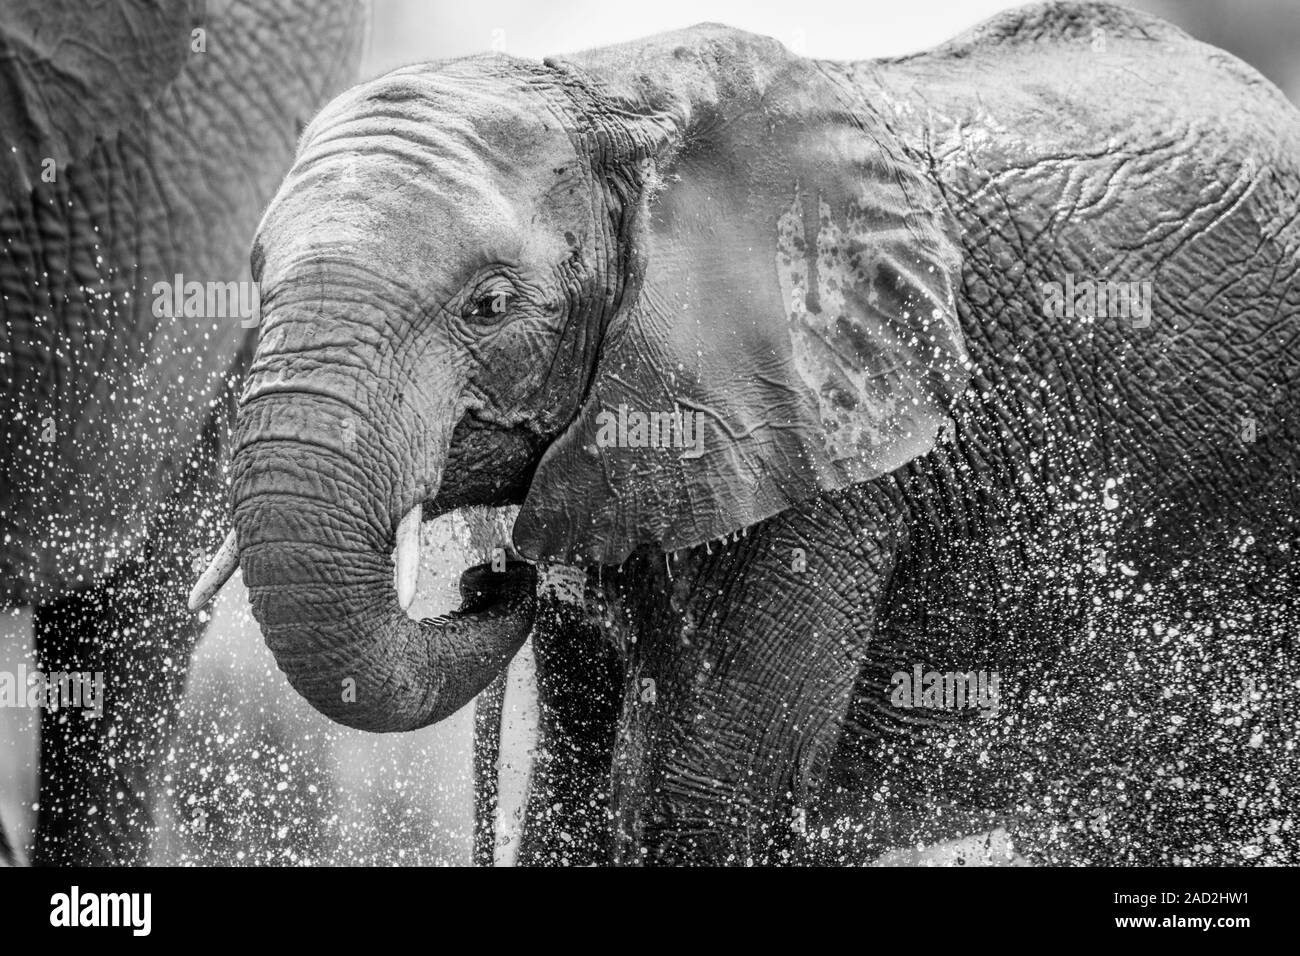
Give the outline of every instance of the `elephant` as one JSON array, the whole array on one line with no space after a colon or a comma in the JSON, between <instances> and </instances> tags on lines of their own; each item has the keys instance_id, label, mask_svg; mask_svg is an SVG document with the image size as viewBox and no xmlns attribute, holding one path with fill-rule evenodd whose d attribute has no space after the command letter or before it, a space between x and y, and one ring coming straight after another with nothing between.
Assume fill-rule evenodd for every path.
<instances>
[{"instance_id":1,"label":"elephant","mask_svg":"<svg viewBox=\"0 0 1300 956\"><path fill-rule=\"evenodd\" d=\"M546 740L578 739L539 773L529 815L553 811L575 844L562 862L735 865L869 861L885 848L1006 825L1035 860L1290 859L1295 696L1288 683L1296 618L1300 127L1295 109L1251 68L1150 15L1104 3L1061 2L1011 10L930 51L894 59L842 63L796 56L772 39L713 24L540 62L492 54L403 67L338 96L312 121L251 245L263 316L232 439L229 534L191 598L200 607L238 567L267 645L290 684L324 715L352 727L395 733L441 720L490 687L537 626L548 630L538 661ZM419 622L408 616L420 522L468 505L519 506L509 560L467 571L460 611ZM560 567L578 570L581 614L547 625L538 588ZM529 820L525 862L553 861L555 846ZM1232 825L1260 836L1206 848Z\"/></svg>"},{"instance_id":2,"label":"elephant","mask_svg":"<svg viewBox=\"0 0 1300 956\"><path fill-rule=\"evenodd\" d=\"M135 864L148 859L154 802L161 792L162 764L202 619L186 608L184 590L221 534L211 499L221 494L220 453L232 423L237 385L252 354L258 312L247 265L247 243L269 198L291 162L298 134L317 109L356 78L367 14L362 1L222 0L166 3L124 0L95 4L16 0L0 11L0 222L0 334L3 338L5 451L0 460L0 604L32 607L38 661L44 673L103 674L104 711L93 723L49 709L40 718L39 808L32 859L35 864Z\"/></svg>"}]
</instances>

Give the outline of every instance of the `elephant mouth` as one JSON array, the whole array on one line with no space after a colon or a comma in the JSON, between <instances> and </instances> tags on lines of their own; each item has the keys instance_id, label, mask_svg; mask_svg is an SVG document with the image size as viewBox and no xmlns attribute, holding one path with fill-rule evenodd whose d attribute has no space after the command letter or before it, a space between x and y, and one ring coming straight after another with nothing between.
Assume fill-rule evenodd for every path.
<instances>
[{"instance_id":1,"label":"elephant mouth","mask_svg":"<svg viewBox=\"0 0 1300 956\"><path fill-rule=\"evenodd\" d=\"M523 427L503 429L467 413L453 433L446 472L452 479L440 481L437 495L411 506L398 523L393 554L395 586L401 608L407 611L414 598L419 575L420 553L420 530L423 523L457 511L472 515L482 508L497 508L522 504L527 495L533 473L545 444L537 436ZM492 527L492 521L469 519L470 535L479 549L491 552L498 565L526 560L513 546L510 525ZM491 461L491 467L483 467L479 462Z\"/></svg>"},{"instance_id":2,"label":"elephant mouth","mask_svg":"<svg viewBox=\"0 0 1300 956\"><path fill-rule=\"evenodd\" d=\"M413 602L419 577L421 525L448 514L521 505L527 496L534 471L547 443L546 439L524 426L504 427L480 418L472 412L467 412L454 429L443 478L434 485L438 492L411 505L397 523L393 547L394 585L401 608L405 612ZM233 529L226 537L189 593L189 610L198 612L216 596L239 567L239 548ZM514 546L507 526L499 526L493 532L487 519L467 522L476 544L482 549L513 563L527 560Z\"/></svg>"},{"instance_id":3,"label":"elephant mouth","mask_svg":"<svg viewBox=\"0 0 1300 956\"><path fill-rule=\"evenodd\" d=\"M424 523L455 513L460 517L462 525L455 537L467 539L471 552L487 556L485 563L463 570L462 577L483 570L503 571L507 566L525 563L526 559L514 546L510 536L515 509L492 506L469 505L452 508L436 498L413 506L398 523L392 555L394 568L394 585L399 605L403 611L409 611L415 598L419 581L423 549L421 545L421 530Z\"/></svg>"}]
</instances>

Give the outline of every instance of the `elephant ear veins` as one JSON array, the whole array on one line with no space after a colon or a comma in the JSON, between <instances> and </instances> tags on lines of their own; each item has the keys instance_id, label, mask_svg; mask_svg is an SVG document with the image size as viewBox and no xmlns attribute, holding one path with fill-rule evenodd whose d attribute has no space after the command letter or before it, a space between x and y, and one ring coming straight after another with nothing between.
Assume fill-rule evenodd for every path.
<instances>
[{"instance_id":1,"label":"elephant ear veins","mask_svg":"<svg viewBox=\"0 0 1300 956\"><path fill-rule=\"evenodd\" d=\"M7 183L8 201L19 201L50 167L50 160L58 171L88 153L97 139L108 139L148 109L179 73L190 48L191 4L177 0L150 3L121 0L90 4L52 2L48 0L6 0L0 7L0 141L0 181Z\"/></svg>"},{"instance_id":2,"label":"elephant ear veins","mask_svg":"<svg viewBox=\"0 0 1300 956\"><path fill-rule=\"evenodd\" d=\"M869 191L847 201L839 221L825 199L816 199L815 234L805 235L806 208L814 202L795 191L794 201L778 222L776 265L784 302L788 303L793 365L803 385L815 396L828 456L850 480L864 480L891 471L930 449L948 403L935 400L943 392L943 383L926 384L932 362L926 353L938 339L952 343L948 356L953 374L964 355L956 328L943 328L953 311L951 287L930 288L917 271L935 272L934 264L922 261L909 236L892 236L889 211L874 207Z\"/></svg>"}]
</instances>

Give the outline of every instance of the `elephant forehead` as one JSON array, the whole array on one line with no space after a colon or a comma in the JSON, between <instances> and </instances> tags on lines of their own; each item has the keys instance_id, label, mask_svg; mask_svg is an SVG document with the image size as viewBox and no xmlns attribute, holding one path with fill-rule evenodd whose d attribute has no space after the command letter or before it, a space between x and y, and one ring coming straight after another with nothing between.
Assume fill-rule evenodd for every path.
<instances>
[{"instance_id":1,"label":"elephant forehead","mask_svg":"<svg viewBox=\"0 0 1300 956\"><path fill-rule=\"evenodd\" d=\"M286 188L268 212L256 239L254 257L263 261L262 281L271 283L292 277L327 278L337 267L351 275L350 262L377 276L387 275L413 288L438 283L447 294L479 269L494 262L514 264L561 262L568 253L563 225L581 232L579 225L538 215L544 190L526 197L503 189L501 183L451 166L418 177L372 156L363 161L321 163Z\"/></svg>"},{"instance_id":2,"label":"elephant forehead","mask_svg":"<svg viewBox=\"0 0 1300 956\"><path fill-rule=\"evenodd\" d=\"M303 158L357 137L388 143L387 149L414 160L449 160L475 174L523 180L533 167L552 168L577 156L565 119L553 107L561 102L545 79L522 65L492 57L478 57L443 65L427 65L404 68L357 87L332 102L307 129L303 141Z\"/></svg>"},{"instance_id":3,"label":"elephant forehead","mask_svg":"<svg viewBox=\"0 0 1300 956\"><path fill-rule=\"evenodd\" d=\"M263 224L262 238L273 237L283 246L313 247L325 237L371 246L375 241L423 244L455 237L462 245L499 244L502 239L517 233L525 210L519 186L491 176L474 162L451 156L424 157L417 164L399 150L391 151L385 143L375 142L342 149L323 150L295 169L280 191Z\"/></svg>"},{"instance_id":4,"label":"elephant forehead","mask_svg":"<svg viewBox=\"0 0 1300 956\"><path fill-rule=\"evenodd\" d=\"M448 248L458 250L457 259L529 260L541 252L563 257L564 248L538 250L539 245L557 245L565 234L584 231L573 210L589 212L585 169L570 138L541 92L517 78L485 75L449 76L421 67L392 74L340 97L311 125L296 162L265 219L258 239L272 259L299 261L323 250L381 246L402 251L397 259L436 255L445 260Z\"/></svg>"}]
</instances>

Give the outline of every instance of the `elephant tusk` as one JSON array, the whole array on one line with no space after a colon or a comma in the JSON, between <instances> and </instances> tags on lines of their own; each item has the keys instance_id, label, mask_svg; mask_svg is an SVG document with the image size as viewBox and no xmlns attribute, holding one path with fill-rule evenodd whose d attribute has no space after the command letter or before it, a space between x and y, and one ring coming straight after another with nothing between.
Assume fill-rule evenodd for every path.
<instances>
[{"instance_id":1,"label":"elephant tusk","mask_svg":"<svg viewBox=\"0 0 1300 956\"><path fill-rule=\"evenodd\" d=\"M239 561L238 549L235 532L232 530L226 537L216 554L194 586L188 598L189 611L196 611L208 603L220 590L238 567Z\"/></svg>"},{"instance_id":2,"label":"elephant tusk","mask_svg":"<svg viewBox=\"0 0 1300 956\"><path fill-rule=\"evenodd\" d=\"M409 607L414 597L419 568L420 532L422 513L422 504L417 503L402 519L398 526L396 537L396 585L400 607L405 610Z\"/></svg>"}]
</instances>

